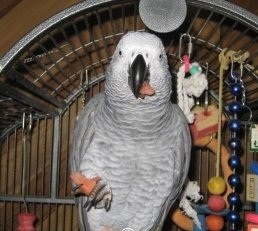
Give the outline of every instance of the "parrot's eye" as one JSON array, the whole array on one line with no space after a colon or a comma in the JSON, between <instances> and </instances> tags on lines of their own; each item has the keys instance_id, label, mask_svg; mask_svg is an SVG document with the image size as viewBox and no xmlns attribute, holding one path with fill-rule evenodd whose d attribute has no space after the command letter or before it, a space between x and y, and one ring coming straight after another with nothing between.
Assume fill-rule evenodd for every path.
<instances>
[{"instance_id":1,"label":"parrot's eye","mask_svg":"<svg viewBox=\"0 0 258 231\"><path fill-rule=\"evenodd\" d=\"M119 56L122 56L122 51L120 49L119 54Z\"/></svg>"},{"instance_id":2,"label":"parrot's eye","mask_svg":"<svg viewBox=\"0 0 258 231\"><path fill-rule=\"evenodd\" d=\"M160 61L163 57L163 54L160 54L159 57Z\"/></svg>"}]
</instances>

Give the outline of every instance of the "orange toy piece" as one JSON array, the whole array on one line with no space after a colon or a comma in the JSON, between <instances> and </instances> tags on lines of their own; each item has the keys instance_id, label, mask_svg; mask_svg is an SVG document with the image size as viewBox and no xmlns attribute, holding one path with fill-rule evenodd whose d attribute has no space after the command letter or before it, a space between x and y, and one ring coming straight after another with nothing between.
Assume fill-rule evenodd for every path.
<instances>
[{"instance_id":1,"label":"orange toy piece","mask_svg":"<svg viewBox=\"0 0 258 231\"><path fill-rule=\"evenodd\" d=\"M75 172L70 174L70 177L74 184L78 185L79 186L77 192L85 194L87 196L89 196L95 187L97 183L101 178L99 177L95 177L90 179L78 172Z\"/></svg>"},{"instance_id":2,"label":"orange toy piece","mask_svg":"<svg viewBox=\"0 0 258 231\"><path fill-rule=\"evenodd\" d=\"M221 162L223 174L223 176L227 185L226 190L223 195L226 204L226 208L229 208L229 203L228 205L227 197L230 192L232 192L232 188L230 186L227 182L228 177L233 173L229 166L228 165L228 160L230 156L226 148L222 144L221 151ZM193 220L187 216L183 214L179 208L178 208L171 214L171 219L177 226L186 231L192 231L194 227ZM199 147L205 147L209 148L212 152L214 154L218 153L217 152L217 139L215 138L211 138L211 136L204 136L204 137L197 139L193 141L193 145Z\"/></svg>"},{"instance_id":3,"label":"orange toy piece","mask_svg":"<svg viewBox=\"0 0 258 231\"><path fill-rule=\"evenodd\" d=\"M175 224L183 230L188 231L192 231L194 227L193 220L184 214L183 215L182 211L178 208L174 210L171 216L171 219L173 222Z\"/></svg>"},{"instance_id":4,"label":"orange toy piece","mask_svg":"<svg viewBox=\"0 0 258 231\"><path fill-rule=\"evenodd\" d=\"M208 230L213 231L218 231L222 230L222 229L224 225L224 220L221 216L215 215L208 215L206 218L206 225Z\"/></svg>"},{"instance_id":5,"label":"orange toy piece","mask_svg":"<svg viewBox=\"0 0 258 231\"><path fill-rule=\"evenodd\" d=\"M190 128L192 137L194 141L201 138L206 136L217 132L218 130L218 110L216 106L214 105L209 105L208 108L206 115L205 113L204 108L205 107L195 106L192 111L195 115L195 119L194 123L189 126ZM225 121L225 117L222 113L222 128L223 126Z\"/></svg>"}]
</instances>

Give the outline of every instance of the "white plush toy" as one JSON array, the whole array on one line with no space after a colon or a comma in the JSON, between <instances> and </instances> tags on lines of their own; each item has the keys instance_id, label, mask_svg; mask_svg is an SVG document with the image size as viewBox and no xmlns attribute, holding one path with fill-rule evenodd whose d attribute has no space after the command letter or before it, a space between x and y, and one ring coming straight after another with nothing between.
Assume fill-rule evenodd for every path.
<instances>
[{"instance_id":1,"label":"white plush toy","mask_svg":"<svg viewBox=\"0 0 258 231\"><path fill-rule=\"evenodd\" d=\"M201 229L201 224L198 218L197 213L193 208L191 203L195 203L203 199L203 197L200 193L200 188L197 181L189 181L186 186L181 195L181 199L179 205L179 206L183 211L186 215L192 218L195 225L200 229Z\"/></svg>"}]
</instances>

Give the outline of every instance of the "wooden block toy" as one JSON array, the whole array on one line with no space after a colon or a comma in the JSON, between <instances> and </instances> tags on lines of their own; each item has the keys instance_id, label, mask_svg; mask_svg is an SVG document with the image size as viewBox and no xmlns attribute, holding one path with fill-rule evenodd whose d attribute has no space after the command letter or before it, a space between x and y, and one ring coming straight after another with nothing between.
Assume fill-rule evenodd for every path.
<instances>
[{"instance_id":1,"label":"wooden block toy","mask_svg":"<svg viewBox=\"0 0 258 231\"><path fill-rule=\"evenodd\" d=\"M190 125L191 134L193 139L196 140L203 137L217 132L218 130L218 108L214 105L209 105L208 108L207 112L205 112L204 107L196 106L194 107L192 111L193 111L195 115L195 119L194 123ZM224 115L222 113L222 126L224 126L225 120L226 120Z\"/></svg>"}]
</instances>

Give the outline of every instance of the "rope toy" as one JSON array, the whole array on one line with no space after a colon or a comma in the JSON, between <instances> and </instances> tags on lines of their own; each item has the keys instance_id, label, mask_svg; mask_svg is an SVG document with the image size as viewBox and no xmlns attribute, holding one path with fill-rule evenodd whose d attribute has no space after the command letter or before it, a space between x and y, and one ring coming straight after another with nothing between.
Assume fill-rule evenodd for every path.
<instances>
[{"instance_id":1,"label":"rope toy","mask_svg":"<svg viewBox=\"0 0 258 231\"><path fill-rule=\"evenodd\" d=\"M184 113L188 122L189 123L193 123L195 118L193 112L191 112L191 109L194 105L194 97L200 97L203 92L207 87L208 85L207 77L203 72L202 74L202 69L200 65L196 62L190 63L189 57L185 54L182 58L183 61L183 65L181 65L177 74L178 80L177 86L178 100L178 104ZM186 73L190 73L190 76L186 78Z\"/></svg>"}]
</instances>

